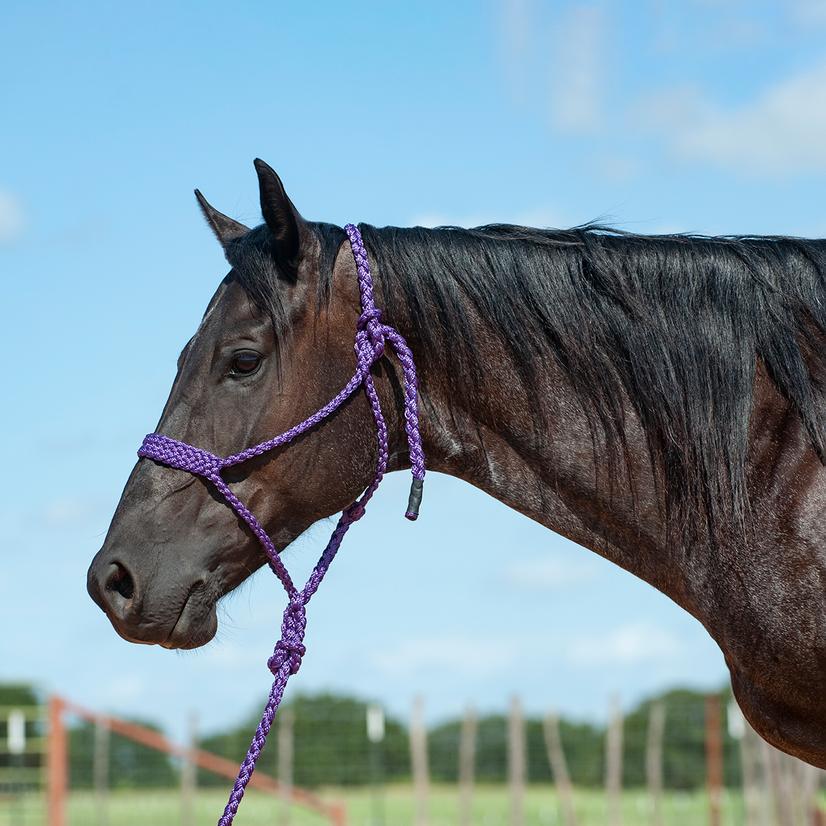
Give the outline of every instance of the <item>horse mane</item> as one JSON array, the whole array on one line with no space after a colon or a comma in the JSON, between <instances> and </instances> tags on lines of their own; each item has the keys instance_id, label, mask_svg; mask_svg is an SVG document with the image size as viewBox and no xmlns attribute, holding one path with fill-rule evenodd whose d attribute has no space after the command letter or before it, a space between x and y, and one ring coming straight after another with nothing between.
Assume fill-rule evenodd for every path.
<instances>
[{"instance_id":1,"label":"horse mane","mask_svg":"<svg viewBox=\"0 0 826 826\"><path fill-rule=\"evenodd\" d=\"M486 368L476 359L477 319L485 319L485 334L498 336L510 355L518 379L529 392L547 360L552 359L567 379L611 457L627 455L623 408L627 399L639 418L668 510L681 526L701 524L712 538L746 522L748 511L746 464L756 365L759 358L779 391L797 411L822 462L826 456L825 357L822 336L826 328L826 242L779 236L638 235L595 224L553 231L497 223L472 229L441 227L434 229L360 226L366 245L375 262L388 318L408 318L422 350L415 355L442 374L465 377L451 384L451 399L469 409ZM322 247L321 292L328 297L333 259L344 238L340 228L314 223ZM241 267L241 281L256 302L273 312L279 302L272 278L245 278ZM533 410L538 427L546 426L539 403Z\"/></svg>"}]
</instances>

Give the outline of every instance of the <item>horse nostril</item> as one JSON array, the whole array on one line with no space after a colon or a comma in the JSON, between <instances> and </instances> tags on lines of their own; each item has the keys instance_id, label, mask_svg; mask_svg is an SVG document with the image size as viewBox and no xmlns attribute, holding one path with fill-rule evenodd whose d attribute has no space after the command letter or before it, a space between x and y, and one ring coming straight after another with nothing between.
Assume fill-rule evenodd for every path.
<instances>
[{"instance_id":1,"label":"horse nostril","mask_svg":"<svg viewBox=\"0 0 826 826\"><path fill-rule=\"evenodd\" d=\"M119 563L112 563L110 572L106 580L105 587L107 591L118 593L125 600L131 600L134 594L135 588L133 577L125 567Z\"/></svg>"}]
</instances>

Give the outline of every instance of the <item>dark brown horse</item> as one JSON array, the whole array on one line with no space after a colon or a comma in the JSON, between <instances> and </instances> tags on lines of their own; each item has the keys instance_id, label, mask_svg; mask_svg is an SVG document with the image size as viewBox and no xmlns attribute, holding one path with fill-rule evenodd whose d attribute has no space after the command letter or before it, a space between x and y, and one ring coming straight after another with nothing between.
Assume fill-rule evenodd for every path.
<instances>
[{"instance_id":1,"label":"dark brown horse","mask_svg":"<svg viewBox=\"0 0 826 826\"><path fill-rule=\"evenodd\" d=\"M826 440L826 243L791 238L636 236L591 226L561 232L497 225L475 229L361 228L374 265L379 307L410 343L420 371L422 431L429 467L465 479L547 527L599 553L663 591L703 623L725 653L736 695L750 721L770 743L826 768L826 533L824 451ZM257 161L264 225L251 230L199 201L232 266L179 360L178 373L157 431L225 456L281 432L327 402L354 371L353 336L359 305L355 269L341 228L301 219L272 169ZM105 542L89 570L89 590L121 635L132 641L185 649L206 644L216 632L216 602L264 563L261 548L205 483L182 472L141 459L128 482ZM234 469L227 479L262 521L281 550L313 523L350 504L373 476L375 441L371 412L360 394L331 418L293 444ZM374 372L390 428L391 470L408 465L397 366L385 357Z\"/></svg>"}]
</instances>

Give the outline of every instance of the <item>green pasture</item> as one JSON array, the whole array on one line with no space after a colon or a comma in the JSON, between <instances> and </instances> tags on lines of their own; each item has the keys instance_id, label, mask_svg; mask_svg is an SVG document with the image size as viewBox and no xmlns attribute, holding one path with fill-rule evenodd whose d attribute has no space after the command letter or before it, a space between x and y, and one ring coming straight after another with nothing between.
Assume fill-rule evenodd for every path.
<instances>
[{"instance_id":1,"label":"green pasture","mask_svg":"<svg viewBox=\"0 0 826 826\"><path fill-rule=\"evenodd\" d=\"M68 826L176 826L181 823L181 797L177 791L165 790L116 791L109 794L106 819L100 818L94 793L85 791L73 793L70 798ZM346 804L349 826L411 826L414 822L414 805L411 786L399 785L385 788L378 812L369 789L327 789L321 793L324 800L341 800ZM291 809L289 820L285 820L281 802L259 792L249 792L237 817L238 826L321 826L326 819L297 807ZM708 800L703 792L669 793L664 794L663 810L665 826L705 826L708 822ZM474 826L507 826L510 822L510 797L505 786L479 786L474 797ZM525 795L524 826L555 826L562 823L558 801L552 789L532 785ZM46 826L44 801L41 796L32 795L22 800L0 800L0 826ZM429 803L429 826L455 826L458 822L458 796L456 786L431 787ZM608 821L606 796L597 790L576 791L576 804L579 826L604 826ZM623 826L639 826L652 823L650 803L645 791L624 791L622 799ZM197 792L194 826L214 826L225 802L225 792L211 789ZM745 823L741 794L727 792L723 801L723 825L728 826Z\"/></svg>"}]
</instances>

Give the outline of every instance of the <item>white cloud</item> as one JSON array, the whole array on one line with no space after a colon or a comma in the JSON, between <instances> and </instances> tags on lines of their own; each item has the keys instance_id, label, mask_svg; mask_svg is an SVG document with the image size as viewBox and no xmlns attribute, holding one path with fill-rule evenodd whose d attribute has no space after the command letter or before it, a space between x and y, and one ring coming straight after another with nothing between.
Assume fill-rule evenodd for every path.
<instances>
[{"instance_id":1,"label":"white cloud","mask_svg":"<svg viewBox=\"0 0 826 826\"><path fill-rule=\"evenodd\" d=\"M802 25L826 25L826 0L794 0L789 5L792 17L794 21Z\"/></svg>"},{"instance_id":2,"label":"white cloud","mask_svg":"<svg viewBox=\"0 0 826 826\"><path fill-rule=\"evenodd\" d=\"M826 63L822 63L768 86L747 103L727 109L709 100L700 90L689 88L670 89L648 100L643 108L652 126L661 133L675 154L686 159L707 162L726 168L752 174L777 176L826 172Z\"/></svg>"},{"instance_id":3,"label":"white cloud","mask_svg":"<svg viewBox=\"0 0 826 826\"><path fill-rule=\"evenodd\" d=\"M570 9L563 18L554 37L551 79L551 115L554 126L563 131L577 133L590 132L598 127L602 118L602 92L605 81L603 58L605 51L605 17L601 9L595 5L579 4Z\"/></svg>"},{"instance_id":4,"label":"white cloud","mask_svg":"<svg viewBox=\"0 0 826 826\"><path fill-rule=\"evenodd\" d=\"M574 665L597 667L609 665L618 665L627 666L673 659L680 654L682 646L677 638L661 628L645 623L630 623L618 627L610 631L575 637L568 646L567 653L568 658Z\"/></svg>"},{"instance_id":5,"label":"white cloud","mask_svg":"<svg viewBox=\"0 0 826 826\"><path fill-rule=\"evenodd\" d=\"M504 672L517 663L521 654L512 639L498 640L451 635L444 635L439 637L411 639L403 642L391 649L372 654L373 664L383 673L393 675L420 674L429 669L447 670L477 677L484 677Z\"/></svg>"},{"instance_id":6,"label":"white cloud","mask_svg":"<svg viewBox=\"0 0 826 826\"><path fill-rule=\"evenodd\" d=\"M580 559L566 561L555 557L547 556L535 558L511 561L504 570L504 581L513 587L524 590L536 590L541 591L558 589L592 580L597 576L597 568L590 562Z\"/></svg>"},{"instance_id":7,"label":"white cloud","mask_svg":"<svg viewBox=\"0 0 826 826\"><path fill-rule=\"evenodd\" d=\"M0 246L8 245L16 241L22 234L25 228L25 217L23 208L19 198L7 191L0 190Z\"/></svg>"}]
</instances>

